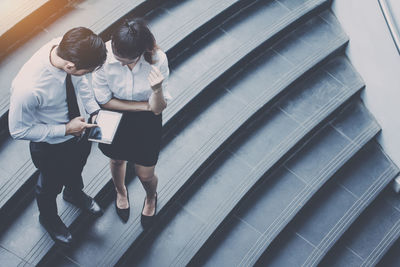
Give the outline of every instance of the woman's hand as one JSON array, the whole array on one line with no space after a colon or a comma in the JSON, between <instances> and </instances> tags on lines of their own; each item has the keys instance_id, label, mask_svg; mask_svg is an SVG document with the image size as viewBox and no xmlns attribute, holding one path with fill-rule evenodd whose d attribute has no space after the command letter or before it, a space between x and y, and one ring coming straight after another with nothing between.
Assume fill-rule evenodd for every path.
<instances>
[{"instance_id":1,"label":"woman's hand","mask_svg":"<svg viewBox=\"0 0 400 267\"><path fill-rule=\"evenodd\" d=\"M151 70L149 75L148 78L150 85L153 91L160 91L162 88L162 83L164 79L164 78L159 69L156 67L152 65L152 70Z\"/></svg>"}]
</instances>

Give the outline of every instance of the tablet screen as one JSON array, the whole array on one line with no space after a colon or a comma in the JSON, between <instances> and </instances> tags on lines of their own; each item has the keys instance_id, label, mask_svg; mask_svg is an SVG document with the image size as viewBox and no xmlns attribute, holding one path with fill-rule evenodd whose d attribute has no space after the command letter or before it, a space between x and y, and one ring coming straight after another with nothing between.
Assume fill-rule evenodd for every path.
<instances>
[{"instance_id":1,"label":"tablet screen","mask_svg":"<svg viewBox=\"0 0 400 267\"><path fill-rule=\"evenodd\" d=\"M118 128L118 126L122 116L122 113L118 112L111 111L105 110L100 110L97 117L95 123L99 126L97 127L91 128L89 133L88 140L98 142L110 144L112 143L114 136Z\"/></svg>"}]
</instances>

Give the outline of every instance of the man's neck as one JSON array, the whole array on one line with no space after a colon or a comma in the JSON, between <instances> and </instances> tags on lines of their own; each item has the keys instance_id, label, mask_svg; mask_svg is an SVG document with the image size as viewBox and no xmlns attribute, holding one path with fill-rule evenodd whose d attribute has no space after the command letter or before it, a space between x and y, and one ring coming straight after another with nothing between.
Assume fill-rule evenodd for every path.
<instances>
[{"instance_id":1,"label":"man's neck","mask_svg":"<svg viewBox=\"0 0 400 267\"><path fill-rule=\"evenodd\" d=\"M57 50L58 46L53 46L50 52L49 56L50 64L55 67L59 69L63 70L63 66L65 65L65 60L64 60L60 57L57 54Z\"/></svg>"}]
</instances>

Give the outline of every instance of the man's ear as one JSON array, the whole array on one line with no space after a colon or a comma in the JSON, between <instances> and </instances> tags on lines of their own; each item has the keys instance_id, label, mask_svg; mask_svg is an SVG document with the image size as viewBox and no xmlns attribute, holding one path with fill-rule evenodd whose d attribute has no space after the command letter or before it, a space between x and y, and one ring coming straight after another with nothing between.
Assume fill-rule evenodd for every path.
<instances>
[{"instance_id":1,"label":"man's ear","mask_svg":"<svg viewBox=\"0 0 400 267\"><path fill-rule=\"evenodd\" d=\"M68 61L66 65L65 66L66 69L70 71L74 71L75 69L75 64L71 62Z\"/></svg>"}]
</instances>

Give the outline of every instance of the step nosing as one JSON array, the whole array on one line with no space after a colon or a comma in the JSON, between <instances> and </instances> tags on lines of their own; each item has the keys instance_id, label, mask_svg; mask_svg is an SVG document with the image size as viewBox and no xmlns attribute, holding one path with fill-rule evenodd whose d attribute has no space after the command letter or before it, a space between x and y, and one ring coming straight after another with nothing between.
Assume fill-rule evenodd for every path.
<instances>
[{"instance_id":1,"label":"step nosing","mask_svg":"<svg viewBox=\"0 0 400 267\"><path fill-rule=\"evenodd\" d=\"M204 14L209 14L210 10L214 12L211 14L216 14L216 15L220 14L225 11L230 9L233 6L238 3L240 3L240 1L230 2L228 1L224 2L220 1L222 2L216 2L216 4L211 6L206 10L199 14L191 20L186 23L181 27L173 32L161 42L161 46L163 47L167 47L167 49L171 49L173 45L169 43L173 43L177 36L182 35L182 32L185 32L187 27L188 28L190 29L194 27L192 26L198 24L198 20L202 21L202 16L203 18ZM226 7L223 9L218 9L218 7ZM212 19L216 17L212 16Z\"/></svg>"},{"instance_id":2,"label":"step nosing","mask_svg":"<svg viewBox=\"0 0 400 267\"><path fill-rule=\"evenodd\" d=\"M343 234L344 231L349 228L356 218L363 210L367 208L367 205L371 203L383 188L385 186L390 182L388 179L391 178L391 168L388 168L375 180L367 190L346 212L332 228L328 233L317 246L318 250L314 250L302 266L306 266L318 264L321 259L340 237L339 235Z\"/></svg>"},{"instance_id":3,"label":"step nosing","mask_svg":"<svg viewBox=\"0 0 400 267\"><path fill-rule=\"evenodd\" d=\"M377 264L379 260L383 255L395 241L399 238L400 234L400 220L398 220L395 224L384 237L378 245L362 264L361 266L369 266Z\"/></svg>"},{"instance_id":4,"label":"step nosing","mask_svg":"<svg viewBox=\"0 0 400 267\"><path fill-rule=\"evenodd\" d=\"M46 5L47 4L52 1L49 0L45 0L47 1L42 1L40 5L38 5L34 2L29 3L32 5L26 5L17 9L14 9L9 13L10 17L14 17L15 18L18 13L27 14L24 17L18 16L19 17L18 21L14 22L9 22L5 24L6 28L1 30L0 37L4 37L4 35L8 33L23 22L26 18L39 11L43 10ZM31 11L28 15L26 11L28 11L31 10Z\"/></svg>"},{"instance_id":5,"label":"step nosing","mask_svg":"<svg viewBox=\"0 0 400 267\"><path fill-rule=\"evenodd\" d=\"M114 8L112 12L104 15L103 18L107 17L109 19L105 20L101 19L95 23L91 24L90 28L94 30L92 31L98 32L102 32L108 28L103 25L105 24L109 25L110 18L115 18L112 20L113 22L118 20L122 17L127 15L130 12L136 8L141 4L145 2L145 0L137 0L130 2L126 1L122 3L118 6ZM125 10L129 9L129 11L127 12L121 12L121 10L127 11ZM116 12L119 15L115 15ZM121 15L120 13L122 13L122 16Z\"/></svg>"},{"instance_id":6,"label":"step nosing","mask_svg":"<svg viewBox=\"0 0 400 267\"><path fill-rule=\"evenodd\" d=\"M11 194L14 195L14 194L18 189L16 188L21 186L33 178L34 174L36 173L36 169L33 164L24 164L22 168L20 169L11 177L7 181L0 189L0 193L2 196L0 199L0 203L2 203L0 206L0 210L4 205L7 201L8 203L9 198L5 198ZM21 177L25 177L28 176L28 178L26 179L21 179Z\"/></svg>"}]
</instances>

